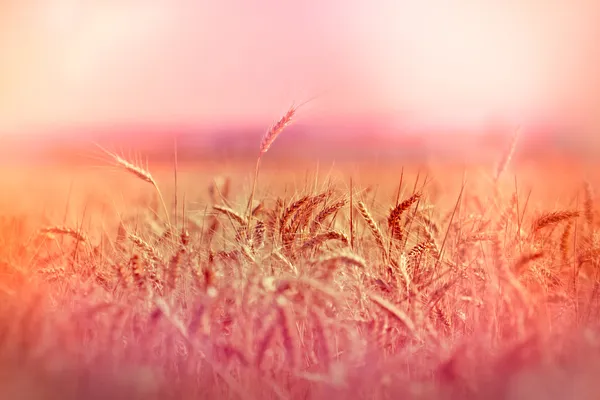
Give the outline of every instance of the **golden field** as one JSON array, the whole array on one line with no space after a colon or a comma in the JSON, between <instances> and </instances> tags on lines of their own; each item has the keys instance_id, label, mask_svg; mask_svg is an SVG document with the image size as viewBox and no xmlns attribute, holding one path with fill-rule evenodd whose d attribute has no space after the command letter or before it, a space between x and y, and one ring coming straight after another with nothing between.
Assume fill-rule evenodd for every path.
<instances>
[{"instance_id":1,"label":"golden field","mask_svg":"<svg viewBox=\"0 0 600 400\"><path fill-rule=\"evenodd\" d=\"M263 156L253 196L254 161L220 160L148 165L102 152L96 165L6 167L1 171L2 205L0 304L0 391L5 399L65 399L96 398L159 399L400 399L593 399L599 387L595 377L600 370L600 333L598 325L599 217L594 188L600 183L594 167L572 159L512 160L510 143L488 164L380 162L367 159L335 164L278 159L276 145Z\"/></svg>"}]
</instances>

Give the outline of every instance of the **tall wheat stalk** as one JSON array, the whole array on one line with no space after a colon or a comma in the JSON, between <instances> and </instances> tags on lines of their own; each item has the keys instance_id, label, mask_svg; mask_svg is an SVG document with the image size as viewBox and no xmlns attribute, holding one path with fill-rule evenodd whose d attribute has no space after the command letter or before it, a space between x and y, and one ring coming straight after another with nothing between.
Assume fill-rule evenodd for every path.
<instances>
[{"instance_id":1,"label":"tall wheat stalk","mask_svg":"<svg viewBox=\"0 0 600 400\"><path fill-rule=\"evenodd\" d=\"M502 174L506 169L513 157L516 147L517 143L522 131L522 127L520 126L515 129L515 130L511 139L510 145L502 155L501 159L497 165L494 177L494 180L497 184Z\"/></svg>"},{"instance_id":2,"label":"tall wheat stalk","mask_svg":"<svg viewBox=\"0 0 600 400\"><path fill-rule=\"evenodd\" d=\"M170 221L169 211L157 183L146 166L146 168L137 165L126 160L117 154L109 151L97 144L95 145L111 158L115 163L117 167L119 167L133 175L139 179L149 183L153 186L157 193L161 202L162 207L165 213L169 230L172 227Z\"/></svg>"},{"instance_id":3,"label":"tall wheat stalk","mask_svg":"<svg viewBox=\"0 0 600 400\"><path fill-rule=\"evenodd\" d=\"M292 105L285 115L267 130L261 142L258 156L256 161L254 178L250 196L246 212L247 218L247 229L250 230L252 208L259 172L261 159L284 129L291 124L295 115L299 108L313 100L311 98L297 106Z\"/></svg>"}]
</instances>

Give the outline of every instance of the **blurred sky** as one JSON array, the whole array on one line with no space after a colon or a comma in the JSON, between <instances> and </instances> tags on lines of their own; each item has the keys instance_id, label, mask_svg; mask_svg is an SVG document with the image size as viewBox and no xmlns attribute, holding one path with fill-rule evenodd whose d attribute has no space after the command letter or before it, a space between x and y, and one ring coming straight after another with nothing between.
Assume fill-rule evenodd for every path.
<instances>
[{"instance_id":1,"label":"blurred sky","mask_svg":"<svg viewBox=\"0 0 600 400\"><path fill-rule=\"evenodd\" d=\"M343 118L352 115L399 115L414 121L475 123L490 116L509 119L536 118L565 121L590 128L600 127L597 109L600 103L600 1L592 0L321 0L0 0L0 130L15 132L42 130L55 126L109 124L177 124L268 123L279 117L294 100L299 102L327 90L306 112L316 118Z\"/></svg>"}]
</instances>

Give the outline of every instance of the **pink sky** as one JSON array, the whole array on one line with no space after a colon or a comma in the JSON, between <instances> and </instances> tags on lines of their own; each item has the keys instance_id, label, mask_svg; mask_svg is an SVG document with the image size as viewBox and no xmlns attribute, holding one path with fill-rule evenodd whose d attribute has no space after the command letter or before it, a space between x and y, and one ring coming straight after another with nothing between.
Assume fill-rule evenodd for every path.
<instances>
[{"instance_id":1,"label":"pink sky","mask_svg":"<svg viewBox=\"0 0 600 400\"><path fill-rule=\"evenodd\" d=\"M328 95L307 108L306 118L345 116L349 114L400 113L414 121L447 121L473 124L492 114L513 120L532 116L583 124L587 128L600 128L600 118L595 117L600 98L600 5L596 0L438 0L252 0L4 0L0 2L0 127L5 132L23 132L33 128L43 130L54 125L135 124L210 124L255 122L267 124L279 117L294 100L299 102L328 89Z\"/></svg>"}]
</instances>

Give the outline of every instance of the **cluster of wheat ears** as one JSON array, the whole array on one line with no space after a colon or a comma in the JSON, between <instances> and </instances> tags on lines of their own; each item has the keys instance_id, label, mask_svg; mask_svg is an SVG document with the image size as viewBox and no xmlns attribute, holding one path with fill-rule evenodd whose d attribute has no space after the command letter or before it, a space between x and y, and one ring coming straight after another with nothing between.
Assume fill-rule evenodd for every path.
<instances>
[{"instance_id":1,"label":"cluster of wheat ears","mask_svg":"<svg viewBox=\"0 0 600 400\"><path fill-rule=\"evenodd\" d=\"M516 192L506 198L492 189L489 196L470 194L463 185L450 209L438 209L427 194L427 176L407 184L401 171L396 201L383 210L356 188L338 190L330 183L300 191L290 198L255 199L261 159L293 118L297 108L293 108L263 136L248 204L240 208L230 198L230 181L213 182L209 189L211 208L202 218L193 218L187 210L170 211L150 170L108 151L116 166L152 186L159 206L137 209L142 218L121 220L114 235L107 229L98 241L78 227L54 226L42 228L24 249L15 244L15 256L4 261L11 274L2 284L4 316L0 339L3 359L23 365L29 374L44 372L61 382L61 397L85 398L92 392L127 393L128 398L238 398L242 399L393 398L521 398L511 385L526 367L578 370L578 364L567 356L576 352L573 342L585 343L587 352L596 351L593 326L597 313L599 247L591 185L582 187L583 205L580 209L528 213L528 197ZM509 163L516 144L516 135L491 178L496 185ZM60 252L45 251L44 243L61 238ZM98 370L112 378L93 386ZM581 331L587 340L572 340ZM25 257L29 265L16 263Z\"/></svg>"}]
</instances>

